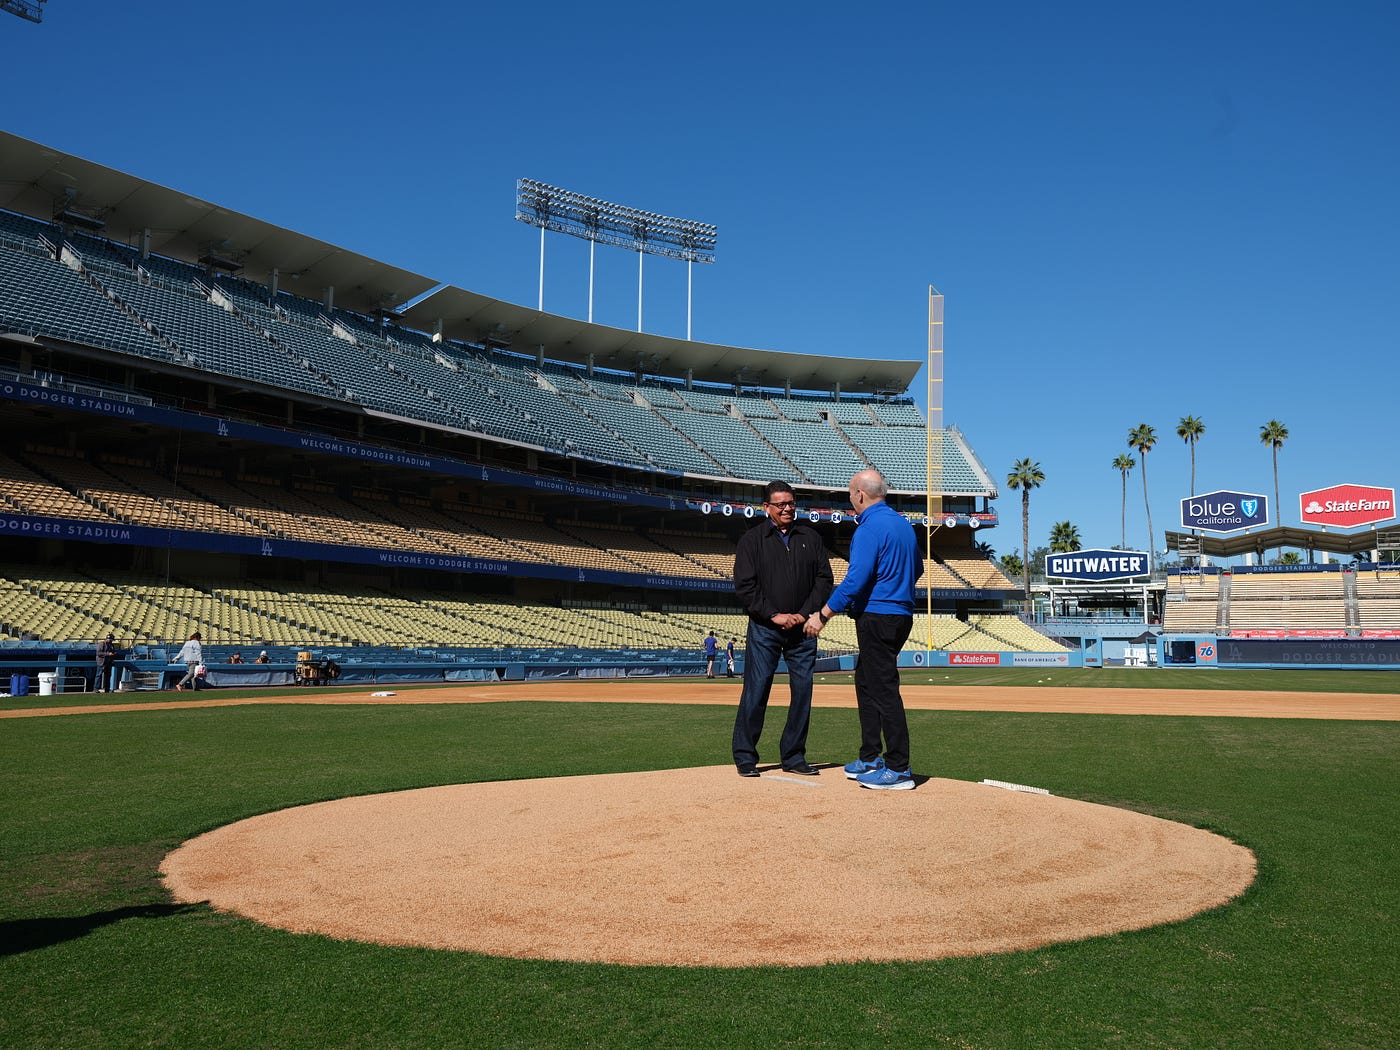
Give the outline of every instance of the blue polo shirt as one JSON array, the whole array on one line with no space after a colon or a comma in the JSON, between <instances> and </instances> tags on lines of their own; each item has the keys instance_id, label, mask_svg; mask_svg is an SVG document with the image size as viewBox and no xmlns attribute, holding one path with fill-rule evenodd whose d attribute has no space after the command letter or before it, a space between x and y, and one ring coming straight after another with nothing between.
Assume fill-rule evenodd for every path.
<instances>
[{"instance_id":1,"label":"blue polo shirt","mask_svg":"<svg viewBox=\"0 0 1400 1050\"><path fill-rule=\"evenodd\" d=\"M847 611L853 615L863 612L890 615L913 615L915 599L915 585L923 572L923 560L916 531L910 522L882 500L865 508L857 518L857 526L852 540L849 569L843 581L832 593L826 604L835 613Z\"/></svg>"}]
</instances>

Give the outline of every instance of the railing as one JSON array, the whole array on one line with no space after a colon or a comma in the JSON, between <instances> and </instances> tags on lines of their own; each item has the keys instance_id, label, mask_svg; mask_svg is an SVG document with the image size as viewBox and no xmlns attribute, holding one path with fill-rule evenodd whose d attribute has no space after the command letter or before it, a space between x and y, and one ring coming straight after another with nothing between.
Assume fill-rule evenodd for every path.
<instances>
[{"instance_id":1,"label":"railing","mask_svg":"<svg viewBox=\"0 0 1400 1050\"><path fill-rule=\"evenodd\" d=\"M49 373L36 372L27 374L0 368L0 377L21 382L33 382L42 387L67 390L71 392L151 407L155 403L152 398L123 391L68 382L61 376Z\"/></svg>"}]
</instances>

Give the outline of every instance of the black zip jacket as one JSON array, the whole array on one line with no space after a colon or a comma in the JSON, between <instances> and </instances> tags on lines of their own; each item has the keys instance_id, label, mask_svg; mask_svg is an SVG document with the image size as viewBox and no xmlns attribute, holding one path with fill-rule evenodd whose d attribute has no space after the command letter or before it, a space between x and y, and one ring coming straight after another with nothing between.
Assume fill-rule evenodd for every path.
<instances>
[{"instance_id":1,"label":"black zip jacket","mask_svg":"<svg viewBox=\"0 0 1400 1050\"><path fill-rule=\"evenodd\" d=\"M771 618L780 613L800 613L807 616L823 607L833 588L833 574L820 535L808 524L796 520L789 528L789 543L785 546L777 528L766 518L741 536L737 544L734 571L735 591L751 619L772 627Z\"/></svg>"}]
</instances>

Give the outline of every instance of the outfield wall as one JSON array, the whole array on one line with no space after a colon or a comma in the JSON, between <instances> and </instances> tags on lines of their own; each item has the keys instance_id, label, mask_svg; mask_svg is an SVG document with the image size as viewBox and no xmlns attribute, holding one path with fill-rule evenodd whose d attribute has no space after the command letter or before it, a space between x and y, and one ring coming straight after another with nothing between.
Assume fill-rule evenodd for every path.
<instances>
[{"instance_id":1,"label":"outfield wall","mask_svg":"<svg viewBox=\"0 0 1400 1050\"><path fill-rule=\"evenodd\" d=\"M1157 639L1158 666L1175 668L1215 668L1268 669L1300 668L1317 669L1400 669L1400 639L1326 638L1241 639L1202 634L1198 635L1163 635Z\"/></svg>"}]
</instances>

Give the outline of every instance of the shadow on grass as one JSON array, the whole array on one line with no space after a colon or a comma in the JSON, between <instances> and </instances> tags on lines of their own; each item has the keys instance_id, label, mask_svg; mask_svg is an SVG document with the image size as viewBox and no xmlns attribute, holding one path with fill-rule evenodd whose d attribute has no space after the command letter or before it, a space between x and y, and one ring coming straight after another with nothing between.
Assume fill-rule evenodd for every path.
<instances>
[{"instance_id":1,"label":"shadow on grass","mask_svg":"<svg viewBox=\"0 0 1400 1050\"><path fill-rule=\"evenodd\" d=\"M0 922L0 957L20 954L80 938L101 927L130 918L162 918L196 909L201 905L187 904L151 904L130 906L78 916L66 916L11 920Z\"/></svg>"}]
</instances>

